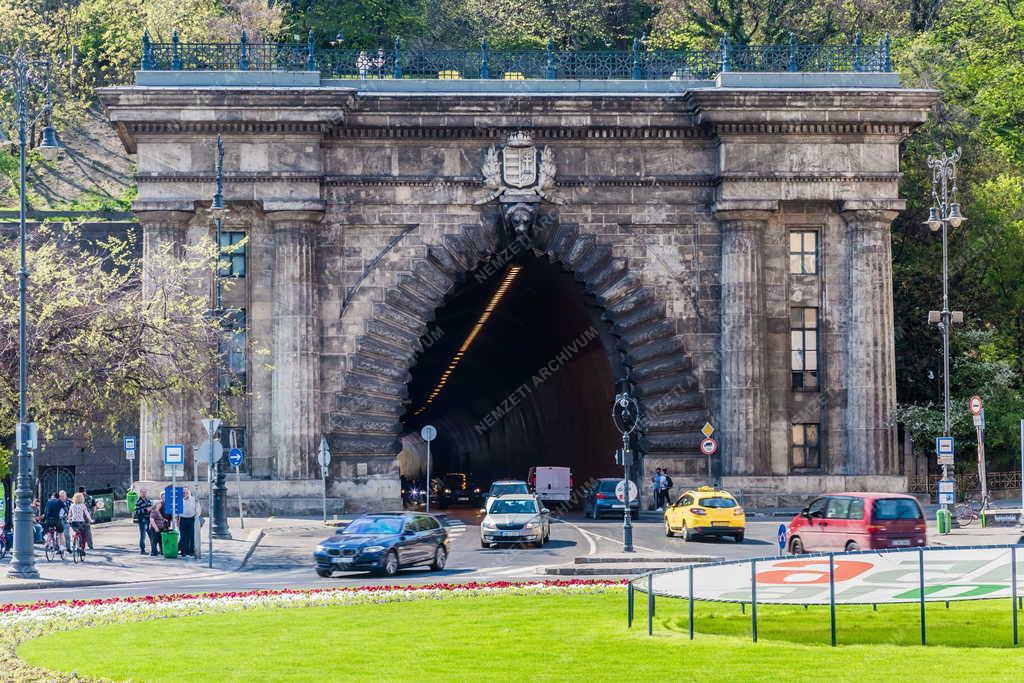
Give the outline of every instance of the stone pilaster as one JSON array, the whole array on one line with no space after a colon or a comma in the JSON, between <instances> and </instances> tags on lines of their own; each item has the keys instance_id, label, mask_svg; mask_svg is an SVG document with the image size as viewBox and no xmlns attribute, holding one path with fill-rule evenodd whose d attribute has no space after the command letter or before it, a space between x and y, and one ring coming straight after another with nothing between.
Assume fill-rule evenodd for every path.
<instances>
[{"instance_id":1,"label":"stone pilaster","mask_svg":"<svg viewBox=\"0 0 1024 683\"><path fill-rule=\"evenodd\" d=\"M306 210L278 210L267 212L274 240L272 310L272 358L271 437L274 460L273 470L275 479L304 479L317 477L316 455L321 433L320 425L319 312L316 257L316 245L322 212Z\"/></svg>"},{"instance_id":2,"label":"stone pilaster","mask_svg":"<svg viewBox=\"0 0 1024 683\"><path fill-rule=\"evenodd\" d=\"M842 215L848 227L848 258L847 269L849 280L848 327L846 347L847 398L845 416L847 444L846 474L899 474L895 419L896 393L890 223L898 214L899 202L888 202L883 206L870 202L845 202Z\"/></svg>"},{"instance_id":3,"label":"stone pilaster","mask_svg":"<svg viewBox=\"0 0 1024 683\"><path fill-rule=\"evenodd\" d=\"M740 475L763 474L770 472L769 431L765 344L766 316L763 241L772 213L768 209L716 206L715 215L721 226L721 383L720 447L723 475Z\"/></svg>"},{"instance_id":4,"label":"stone pilaster","mask_svg":"<svg viewBox=\"0 0 1024 683\"><path fill-rule=\"evenodd\" d=\"M189 415L190 406L186 397L179 395L165 396L162 401L143 402L140 406L140 439L136 475L138 481L163 481L162 453L164 444L188 444L191 430L190 418L198 420L198 415ZM158 284L156 257L164 251L173 258L184 258L188 225L194 215L190 203L177 207L161 202L161 206L136 205L135 210L141 225L143 236L143 267L142 280L143 292L147 297L153 294Z\"/></svg>"}]
</instances>

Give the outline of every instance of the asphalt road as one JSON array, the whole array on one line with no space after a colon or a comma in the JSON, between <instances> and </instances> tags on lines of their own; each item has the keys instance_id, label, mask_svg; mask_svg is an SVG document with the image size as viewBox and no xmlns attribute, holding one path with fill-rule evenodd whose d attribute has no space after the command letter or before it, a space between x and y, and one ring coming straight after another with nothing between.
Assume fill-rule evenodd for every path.
<instances>
[{"instance_id":1,"label":"asphalt road","mask_svg":"<svg viewBox=\"0 0 1024 683\"><path fill-rule=\"evenodd\" d=\"M309 521L298 521L294 527L280 527L271 529L244 570L215 576L116 585L23 591L0 592L0 602L15 602L176 593L293 588L315 588L362 585L479 581L524 580L544 578L542 567L571 563L577 555L619 554L622 550L622 521L613 519L591 520L578 513L572 513L553 519L550 540L543 548L506 547L485 549L479 543L479 523L482 517L478 510L453 509L448 512L446 525L452 540L448 566L441 573L418 568L404 570L395 578L383 579L364 573L336 573L332 578L323 579L315 575L312 553L317 543L330 534ZM781 520L748 522L745 542L738 544L730 540L697 540L689 542L666 537L659 513L646 512L634 524L634 544L638 550L665 554L699 554L731 559L777 555L776 533Z\"/></svg>"}]
</instances>

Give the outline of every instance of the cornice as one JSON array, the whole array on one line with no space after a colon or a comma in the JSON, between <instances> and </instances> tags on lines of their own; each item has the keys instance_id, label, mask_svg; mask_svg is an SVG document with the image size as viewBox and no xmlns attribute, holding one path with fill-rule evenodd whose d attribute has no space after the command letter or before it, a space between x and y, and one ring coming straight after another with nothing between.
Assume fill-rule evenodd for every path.
<instances>
[{"instance_id":1,"label":"cornice","mask_svg":"<svg viewBox=\"0 0 1024 683\"><path fill-rule=\"evenodd\" d=\"M831 136L844 135L863 135L905 137L911 133L916 124L900 123L852 122L722 122L709 124L711 128L718 136L727 135L827 135Z\"/></svg>"},{"instance_id":2,"label":"cornice","mask_svg":"<svg viewBox=\"0 0 1024 683\"><path fill-rule=\"evenodd\" d=\"M322 174L283 172L225 172L223 178L225 183L265 183L278 182L295 183L320 182L323 178ZM215 175L211 173L172 173L168 172L156 174L136 174L137 183L196 183L211 184L215 182Z\"/></svg>"},{"instance_id":3,"label":"cornice","mask_svg":"<svg viewBox=\"0 0 1024 683\"><path fill-rule=\"evenodd\" d=\"M719 183L734 182L773 183L813 183L836 182L898 182L902 177L903 173L837 173L807 174L785 173L780 172L768 174L760 173L742 173L722 174L718 179Z\"/></svg>"},{"instance_id":4,"label":"cornice","mask_svg":"<svg viewBox=\"0 0 1024 683\"><path fill-rule=\"evenodd\" d=\"M504 127L454 126L360 126L356 124L335 127L328 137L332 139L467 139L495 142L503 141L511 131L523 129L523 125L511 125ZM700 127L684 126L674 127L612 126L544 127L533 128L527 126L533 139L537 141L566 140L619 140L711 139L710 132Z\"/></svg>"},{"instance_id":5,"label":"cornice","mask_svg":"<svg viewBox=\"0 0 1024 683\"><path fill-rule=\"evenodd\" d=\"M124 122L121 126L125 132L132 135L145 134L174 134L178 133L227 134L280 134L284 133L321 135L335 127L335 122L325 121L192 121L187 122L173 121L137 121L135 122Z\"/></svg>"}]
</instances>

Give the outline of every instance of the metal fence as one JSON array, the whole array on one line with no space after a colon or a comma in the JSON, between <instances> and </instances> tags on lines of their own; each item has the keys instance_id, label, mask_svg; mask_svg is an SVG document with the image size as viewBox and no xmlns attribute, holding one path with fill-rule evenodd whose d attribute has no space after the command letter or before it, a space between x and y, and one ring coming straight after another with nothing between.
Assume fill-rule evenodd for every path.
<instances>
[{"instance_id":1,"label":"metal fence","mask_svg":"<svg viewBox=\"0 0 1024 683\"><path fill-rule=\"evenodd\" d=\"M712 562L650 572L627 583L627 627L632 628L636 615L637 592L646 595L646 625L649 636L653 634L657 597L688 600L688 639L695 639L695 601L737 603L750 610L750 632L753 642L758 641L758 605L828 605L832 647L837 645L837 605L918 604L920 645L927 645L926 603L976 600L1005 600L1011 617L1013 646L1019 645L1018 612L1024 609L1018 564L1024 557L1024 544L950 547L927 547L810 554Z\"/></svg>"},{"instance_id":2,"label":"metal fence","mask_svg":"<svg viewBox=\"0 0 1024 683\"><path fill-rule=\"evenodd\" d=\"M311 35L305 43L249 43L244 33L238 43L182 43L176 32L169 43L153 43L148 34L143 35L141 69L167 71L318 71L325 77L360 79L480 79L516 80L535 79L658 80L712 79L721 72L892 72L889 34L876 44L865 44L858 33L853 44L841 45L800 44L792 36L786 45L738 45L722 39L717 50L648 50L636 39L631 50L590 51L558 50L549 43L546 50L492 50L486 42L477 49L405 49L397 38L392 45L370 49L317 47Z\"/></svg>"},{"instance_id":3,"label":"metal fence","mask_svg":"<svg viewBox=\"0 0 1024 683\"><path fill-rule=\"evenodd\" d=\"M1004 472L988 472L986 477L987 491L1020 491L1022 484L1020 470ZM943 477L938 474L930 474L928 475L912 476L908 478L908 490L913 493L927 493L936 494L938 487L938 483ZM972 493L981 492L980 479L977 473L965 473L955 477L955 487L958 497L963 498Z\"/></svg>"}]
</instances>

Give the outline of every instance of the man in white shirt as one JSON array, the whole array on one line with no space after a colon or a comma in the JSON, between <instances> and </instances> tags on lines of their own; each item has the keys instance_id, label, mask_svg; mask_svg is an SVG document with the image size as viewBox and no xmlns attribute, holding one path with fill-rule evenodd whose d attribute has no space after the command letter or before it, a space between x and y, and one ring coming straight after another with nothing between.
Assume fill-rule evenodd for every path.
<instances>
[{"instance_id":1,"label":"man in white shirt","mask_svg":"<svg viewBox=\"0 0 1024 683\"><path fill-rule=\"evenodd\" d=\"M187 556L196 557L195 537L195 523L198 512L197 500L191 495L190 488L183 488L183 495L182 510L180 511L178 520L180 536L179 543L180 555Z\"/></svg>"}]
</instances>

